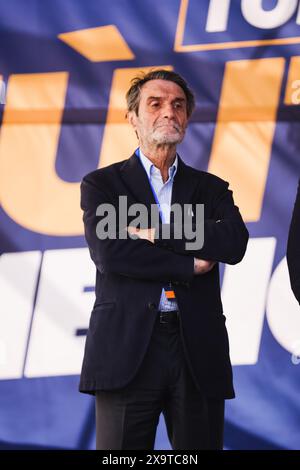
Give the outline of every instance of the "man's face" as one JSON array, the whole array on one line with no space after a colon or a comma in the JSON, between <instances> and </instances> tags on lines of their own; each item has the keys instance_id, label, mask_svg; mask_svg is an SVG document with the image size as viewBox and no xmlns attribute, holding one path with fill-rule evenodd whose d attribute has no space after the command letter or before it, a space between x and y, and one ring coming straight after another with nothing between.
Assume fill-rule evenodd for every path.
<instances>
[{"instance_id":1,"label":"man's face","mask_svg":"<svg viewBox=\"0 0 300 470\"><path fill-rule=\"evenodd\" d=\"M167 144L179 144L183 139L188 120L187 115L187 104L184 91L175 82L158 79L146 82L141 89L138 115L133 111L129 113L129 120L139 137L140 143L156 145Z\"/></svg>"}]
</instances>

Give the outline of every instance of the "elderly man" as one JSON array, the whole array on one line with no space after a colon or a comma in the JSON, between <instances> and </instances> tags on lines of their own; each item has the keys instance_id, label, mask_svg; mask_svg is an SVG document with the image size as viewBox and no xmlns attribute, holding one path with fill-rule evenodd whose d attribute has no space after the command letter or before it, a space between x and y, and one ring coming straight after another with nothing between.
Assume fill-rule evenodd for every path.
<instances>
[{"instance_id":1,"label":"elderly man","mask_svg":"<svg viewBox=\"0 0 300 470\"><path fill-rule=\"evenodd\" d=\"M133 80L127 95L128 119L138 137L139 147L129 159L92 172L84 177L81 186L81 202L86 238L92 259L97 269L96 282L96 298L89 325L80 383L80 392L96 395L96 419L97 449L153 449L160 412L164 414L168 435L173 449L223 449L224 399L234 397L227 331L221 305L218 262L233 264L240 262L244 255L248 239L248 233L226 182L211 174L197 170L185 164L176 151L176 145L183 140L188 121L194 107L194 96L184 79L176 73L164 70L156 70ZM147 208L149 216L154 207L159 213L159 224L152 224L151 219L139 226L132 224L132 213L129 209L125 225L118 224L103 235L104 212L112 206L120 217L120 197L125 197L129 208L138 203ZM189 205L195 237L202 225L205 243L191 245L184 232L178 238L178 222L172 210L174 204L181 206ZM195 220L199 204L204 204L204 219L202 224Z\"/></svg>"}]
</instances>

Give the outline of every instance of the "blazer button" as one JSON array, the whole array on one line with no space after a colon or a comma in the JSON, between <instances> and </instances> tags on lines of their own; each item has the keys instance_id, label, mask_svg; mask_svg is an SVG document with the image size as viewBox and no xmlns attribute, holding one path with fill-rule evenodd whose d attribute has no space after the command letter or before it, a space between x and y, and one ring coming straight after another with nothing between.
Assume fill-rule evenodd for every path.
<instances>
[{"instance_id":1,"label":"blazer button","mask_svg":"<svg viewBox=\"0 0 300 470\"><path fill-rule=\"evenodd\" d=\"M150 310L155 310L157 307L155 303L154 302L150 302L149 301L148 306Z\"/></svg>"}]
</instances>

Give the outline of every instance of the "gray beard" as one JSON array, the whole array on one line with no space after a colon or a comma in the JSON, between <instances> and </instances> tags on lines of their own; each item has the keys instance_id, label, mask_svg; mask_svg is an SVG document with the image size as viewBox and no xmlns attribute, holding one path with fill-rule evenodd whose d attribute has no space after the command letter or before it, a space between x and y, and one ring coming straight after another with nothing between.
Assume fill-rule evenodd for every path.
<instances>
[{"instance_id":1,"label":"gray beard","mask_svg":"<svg viewBox=\"0 0 300 470\"><path fill-rule=\"evenodd\" d=\"M184 135L183 133L183 135L178 132L178 133L171 135L160 135L160 133L158 133L154 132L151 137L152 137L152 142L159 145L166 144L171 144L173 145L182 142Z\"/></svg>"}]
</instances>

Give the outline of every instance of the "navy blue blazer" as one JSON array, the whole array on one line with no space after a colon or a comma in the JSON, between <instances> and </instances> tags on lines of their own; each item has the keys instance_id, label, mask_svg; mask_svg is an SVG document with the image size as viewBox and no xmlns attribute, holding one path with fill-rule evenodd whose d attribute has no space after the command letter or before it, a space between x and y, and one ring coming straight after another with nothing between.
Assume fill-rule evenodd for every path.
<instances>
[{"instance_id":1,"label":"navy blue blazer","mask_svg":"<svg viewBox=\"0 0 300 470\"><path fill-rule=\"evenodd\" d=\"M147 240L137 239L113 239L99 240L96 234L96 227L100 219L96 214L97 206L102 203L113 203L118 213L119 195L127 196L129 205L137 202L145 204L149 210L155 200L145 171L137 155L133 154L131 158L91 172L84 177L81 184L81 204L86 238L91 257L96 267L96 297L90 320L86 341L79 388L82 393L95 394L95 390L113 390L127 385L137 373L147 349L156 317L162 286L172 280L180 312L180 327L186 357L197 387L211 397L230 398L234 397L227 331L221 303L218 262L236 264L242 260L247 246L248 233L238 209L235 205L227 182L209 173L197 170L187 165L179 158L177 171L174 179L171 204L205 204L204 245L200 250L186 251L185 239L179 240L174 238L173 228L171 223L171 237L167 240L159 238L153 244ZM213 269L204 275L194 275L194 256L202 259L218 261Z\"/></svg>"}]
</instances>

